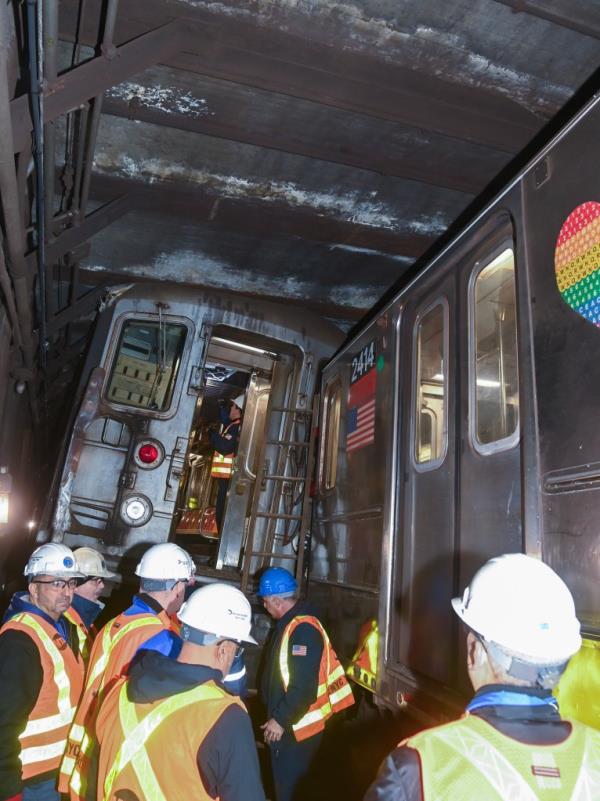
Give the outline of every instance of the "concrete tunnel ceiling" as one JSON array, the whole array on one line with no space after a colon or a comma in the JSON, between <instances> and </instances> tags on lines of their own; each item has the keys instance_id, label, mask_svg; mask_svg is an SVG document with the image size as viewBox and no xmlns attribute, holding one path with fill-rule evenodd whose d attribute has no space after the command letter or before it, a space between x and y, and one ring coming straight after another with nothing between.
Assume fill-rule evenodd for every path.
<instances>
[{"instance_id":1,"label":"concrete tunnel ceiling","mask_svg":"<svg viewBox=\"0 0 600 801\"><path fill-rule=\"evenodd\" d=\"M350 3L321 0L262 0L223 2L192 0L129 0L119 3L114 34L117 54L107 60L101 53L103 2L62 0L59 5L59 64L76 76L71 91L87 98L105 88L93 160L87 227L71 235L82 280L94 285L129 280L166 280L288 299L316 309L347 327L394 285L488 184L523 149L599 67L600 6L580 0L445 0L365 0ZM55 211L63 201L66 116L55 115L56 151Z\"/></svg>"}]
</instances>

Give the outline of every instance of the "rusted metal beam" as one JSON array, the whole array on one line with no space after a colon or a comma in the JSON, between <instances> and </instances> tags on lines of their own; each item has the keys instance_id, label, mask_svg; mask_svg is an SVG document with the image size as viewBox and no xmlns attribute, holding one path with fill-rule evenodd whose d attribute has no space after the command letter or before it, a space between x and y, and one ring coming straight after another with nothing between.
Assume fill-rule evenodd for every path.
<instances>
[{"instance_id":1,"label":"rusted metal beam","mask_svg":"<svg viewBox=\"0 0 600 801\"><path fill-rule=\"evenodd\" d=\"M297 237L314 242L343 245L414 258L420 256L434 240L434 236L397 231L386 228L356 223L342 219L323 215L312 209L275 201L226 197L202 189L177 186L165 182L151 185L119 178L97 175L94 179L95 190L102 197L125 193L132 198L130 210L146 211L206 224L226 230L231 230L255 237Z\"/></svg>"},{"instance_id":2,"label":"rusted metal beam","mask_svg":"<svg viewBox=\"0 0 600 801\"><path fill-rule=\"evenodd\" d=\"M551 5L547 2L540 2L536 0L493 0L498 3L509 7L516 13L523 13L540 18L558 26L572 30L589 37L600 39L600 15L597 4L591 2L588 6L589 13L578 14L569 0L562 5L555 0Z\"/></svg>"},{"instance_id":3,"label":"rusted metal beam","mask_svg":"<svg viewBox=\"0 0 600 801\"><path fill-rule=\"evenodd\" d=\"M482 175L481 170L471 169L468 163L459 164L435 163L435 150L426 162L414 157L396 157L389 150L363 146L355 141L344 142L344 131L338 132L337 141L315 140L310 131L291 126L284 130L262 132L241 122L234 106L225 103L211 116L195 116L171 110L166 111L141 104L132 104L116 98L104 98L103 113L127 119L131 119L274 150L347 166L380 174L423 183L472 195L476 195L493 175ZM352 118L348 118L348 128L352 126Z\"/></svg>"},{"instance_id":4,"label":"rusted metal beam","mask_svg":"<svg viewBox=\"0 0 600 801\"><path fill-rule=\"evenodd\" d=\"M46 247L46 269L51 268L60 257L73 250L104 229L117 219L130 211L133 199L130 195L124 194L106 203L86 217L83 222L65 230ZM34 250L27 255L27 262L32 267L36 265L36 251Z\"/></svg>"},{"instance_id":5,"label":"rusted metal beam","mask_svg":"<svg viewBox=\"0 0 600 801\"><path fill-rule=\"evenodd\" d=\"M180 49L184 40L181 23L175 21L144 34L125 44L78 66L60 75L55 84L47 89L44 98L44 122L54 121L62 114L80 107L91 98L102 94L106 89L119 83L150 66L163 61L175 51ZM11 109L15 152L20 151L25 145L27 136L32 127L28 95L22 95L11 102Z\"/></svg>"},{"instance_id":6,"label":"rusted metal beam","mask_svg":"<svg viewBox=\"0 0 600 801\"><path fill-rule=\"evenodd\" d=\"M539 130L545 121L511 100L488 90L461 86L433 76L424 76L372 56L317 44L286 32L228 19L212 25L181 18L134 39L116 50L117 55L111 59L100 56L62 75L56 86L51 88L46 103L47 119L53 119L153 64L164 63L185 70L314 102L486 145L512 153L519 151ZM26 102L19 98L16 102L14 118L17 142L21 142L28 129Z\"/></svg>"},{"instance_id":7,"label":"rusted metal beam","mask_svg":"<svg viewBox=\"0 0 600 801\"><path fill-rule=\"evenodd\" d=\"M48 323L48 328L50 336L57 333L60 329L77 320L92 313L97 307L100 300L105 291L104 286L90 290L84 295L73 303L52 317Z\"/></svg>"}]
</instances>

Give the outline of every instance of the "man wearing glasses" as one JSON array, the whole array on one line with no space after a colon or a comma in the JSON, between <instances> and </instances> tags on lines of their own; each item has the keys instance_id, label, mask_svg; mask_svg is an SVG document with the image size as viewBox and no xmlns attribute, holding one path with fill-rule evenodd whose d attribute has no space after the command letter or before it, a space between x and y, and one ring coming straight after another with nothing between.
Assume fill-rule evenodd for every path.
<instances>
[{"instance_id":1,"label":"man wearing glasses","mask_svg":"<svg viewBox=\"0 0 600 801\"><path fill-rule=\"evenodd\" d=\"M93 641L97 633L94 623L105 605L99 600L105 588L105 580L115 579L117 575L107 569L104 559L100 553L91 547L80 547L73 552L81 571L85 576L81 583L75 588L72 603L65 615L76 627L79 640L80 650L85 662L87 663Z\"/></svg>"},{"instance_id":2,"label":"man wearing glasses","mask_svg":"<svg viewBox=\"0 0 600 801\"><path fill-rule=\"evenodd\" d=\"M121 679L106 697L97 720L96 733L100 744L98 796L108 801L125 798L132 799L185 798L194 799L217 798L221 801L264 801L254 737L249 717L242 702L224 689L223 682L242 643L257 644L251 636L251 606L241 591L224 583L213 583L195 591L179 612L183 645L176 660L155 651L148 651L133 666L127 679Z\"/></svg>"},{"instance_id":3,"label":"man wearing glasses","mask_svg":"<svg viewBox=\"0 0 600 801\"><path fill-rule=\"evenodd\" d=\"M35 549L25 568L29 589L14 594L0 631L0 685L3 691L0 706L0 801L60 801L56 786L59 767L66 745L69 727L82 691L84 668L75 627L64 616L70 607L77 584L84 577L71 550L60 543L48 543Z\"/></svg>"}]
</instances>

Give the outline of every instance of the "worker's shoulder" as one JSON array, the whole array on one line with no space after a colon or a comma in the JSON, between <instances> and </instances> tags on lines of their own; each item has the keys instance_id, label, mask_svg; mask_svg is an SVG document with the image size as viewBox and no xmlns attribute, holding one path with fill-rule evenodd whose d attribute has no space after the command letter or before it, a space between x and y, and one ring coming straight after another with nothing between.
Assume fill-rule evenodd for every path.
<instances>
[{"instance_id":1,"label":"worker's shoulder","mask_svg":"<svg viewBox=\"0 0 600 801\"><path fill-rule=\"evenodd\" d=\"M364 801L422 801L422 783L420 761L418 754L413 748L401 743L386 758L382 764L375 780L364 797Z\"/></svg>"},{"instance_id":2,"label":"worker's shoulder","mask_svg":"<svg viewBox=\"0 0 600 801\"><path fill-rule=\"evenodd\" d=\"M31 634L26 629L4 628L0 633L0 657L9 651L26 651L33 653L38 650L36 642Z\"/></svg>"}]
</instances>

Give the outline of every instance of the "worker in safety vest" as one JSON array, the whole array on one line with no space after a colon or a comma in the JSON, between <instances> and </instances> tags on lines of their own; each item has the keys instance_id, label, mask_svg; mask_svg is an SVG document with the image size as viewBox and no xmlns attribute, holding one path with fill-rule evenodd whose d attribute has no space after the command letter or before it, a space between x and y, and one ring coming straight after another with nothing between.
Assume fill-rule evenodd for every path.
<instances>
[{"instance_id":1,"label":"worker in safety vest","mask_svg":"<svg viewBox=\"0 0 600 801\"><path fill-rule=\"evenodd\" d=\"M83 686L84 669L75 628L64 616L71 603L75 586L84 576L79 570L73 551L62 544L50 543L37 547L25 567L29 590L14 594L0 630L0 684L2 695L0 706L0 801L60 801L56 785L60 763L66 747L68 733Z\"/></svg>"},{"instance_id":2,"label":"worker in safety vest","mask_svg":"<svg viewBox=\"0 0 600 801\"><path fill-rule=\"evenodd\" d=\"M570 590L552 569L537 559L521 554L509 554L491 560L477 572L461 598L454 598L452 606L467 628L467 669L475 694L462 718L408 738L385 760L378 777L365 796L365 801L513 801L586 801L600 797L600 733L584 724L561 718L552 690L581 643L580 628Z\"/></svg>"},{"instance_id":3,"label":"worker in safety vest","mask_svg":"<svg viewBox=\"0 0 600 801\"><path fill-rule=\"evenodd\" d=\"M167 799L171 801L218 798L222 801L264 801L256 750L250 719L241 701L227 692L222 683L242 643L257 643L250 635L252 608L239 589L216 582L196 590L179 611L184 643L178 658L174 660L156 652L146 652L140 661L133 665L128 678L120 680L106 697L97 721L97 736L100 746L97 801L117 801L121 799Z\"/></svg>"},{"instance_id":4,"label":"worker in safety vest","mask_svg":"<svg viewBox=\"0 0 600 801\"><path fill-rule=\"evenodd\" d=\"M105 579L116 579L116 574L108 570L101 554L93 548L87 547L80 547L73 552L81 572L85 574L85 579L75 589L71 606L64 615L75 625L79 641L80 651L86 663L89 659L91 647L97 632L94 623L105 605L99 599L105 587Z\"/></svg>"},{"instance_id":5,"label":"worker in safety vest","mask_svg":"<svg viewBox=\"0 0 600 801\"><path fill-rule=\"evenodd\" d=\"M219 533L221 533L229 483L233 470L233 462L237 451L242 412L244 405L245 396L241 394L229 402L228 408L221 406L219 411L222 424L220 432L213 431L210 435L211 443L215 450L211 467L211 476L217 480L218 486L216 505L216 520Z\"/></svg>"},{"instance_id":6,"label":"worker in safety vest","mask_svg":"<svg viewBox=\"0 0 600 801\"><path fill-rule=\"evenodd\" d=\"M96 717L104 696L121 676L125 674L137 652L146 647L172 656L173 649L178 647L178 638L173 634L170 616L179 610L183 602L186 586L193 580L195 568L193 561L187 552L173 543L163 543L151 547L143 555L135 571L140 580L140 593L134 597L131 606L104 626L94 641L86 674L84 691L71 728L66 752L61 767L59 790L70 796L71 801L89 801L96 798L96 745L94 733Z\"/></svg>"},{"instance_id":7,"label":"worker in safety vest","mask_svg":"<svg viewBox=\"0 0 600 801\"><path fill-rule=\"evenodd\" d=\"M320 747L326 722L331 716L354 703L351 689L324 627L306 602L298 599L296 580L288 570L278 567L267 568L260 578L258 595L267 611L276 622L266 655L261 687L261 695L267 709L268 721L262 726L265 742L270 745L271 760L277 801L294 801L310 797L304 785L310 780L310 771Z\"/></svg>"}]
</instances>

